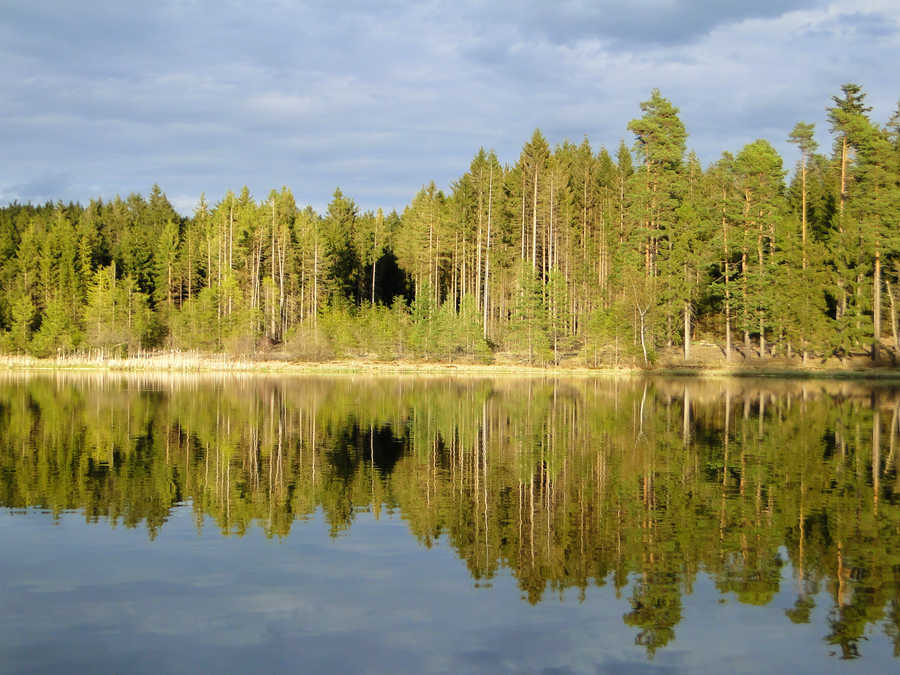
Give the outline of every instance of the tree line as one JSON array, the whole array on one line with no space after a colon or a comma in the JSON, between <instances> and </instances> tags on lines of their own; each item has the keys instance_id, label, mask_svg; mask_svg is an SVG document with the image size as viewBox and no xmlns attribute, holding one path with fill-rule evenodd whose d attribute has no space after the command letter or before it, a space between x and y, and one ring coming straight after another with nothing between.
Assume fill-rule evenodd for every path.
<instances>
[{"instance_id":1,"label":"tree line","mask_svg":"<svg viewBox=\"0 0 900 675\"><path fill-rule=\"evenodd\" d=\"M687 147L687 133L675 106L655 89L628 126L635 143L620 142L615 151L564 141L553 148L537 129L514 163L501 163L494 152L479 149L466 172L444 192L429 182L401 212L363 211L338 188L324 214L298 206L288 187L257 200L246 187L211 204L202 196L191 217L180 217L157 185L149 194L81 204L9 205L0 210L0 326L4 351L45 356L92 350L119 354L161 348L244 354L273 350L302 359L374 355L381 358L488 359L500 352L535 364L577 359L586 364L652 363L659 350L678 347L687 361L698 338L716 343L726 360L779 357L802 361L867 352L875 361L900 353L896 308L900 265L900 109L884 127L872 121L862 88L847 83L826 109L834 145L820 154L813 124L799 122L788 136L802 154L789 184L781 156L767 140L757 140L705 167Z\"/></svg>"}]
</instances>

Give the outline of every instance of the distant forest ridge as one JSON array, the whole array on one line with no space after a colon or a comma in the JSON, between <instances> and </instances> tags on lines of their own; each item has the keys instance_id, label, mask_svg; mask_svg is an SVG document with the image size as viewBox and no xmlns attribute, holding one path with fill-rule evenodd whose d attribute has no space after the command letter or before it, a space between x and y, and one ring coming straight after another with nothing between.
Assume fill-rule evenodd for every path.
<instances>
[{"instance_id":1,"label":"distant forest ridge","mask_svg":"<svg viewBox=\"0 0 900 675\"><path fill-rule=\"evenodd\" d=\"M758 140L704 168L686 148L687 133L675 106L656 90L639 106L642 114L627 125L635 144L621 143L615 152L566 141L552 148L537 129L514 164L501 164L494 153L481 149L447 193L428 183L401 213L363 212L338 188L324 215L298 205L286 186L257 201L246 188L211 204L202 196L191 218L180 217L157 185L147 198L137 195L86 204L8 205L0 210L0 344L2 352L49 356L92 351L116 356L160 348L246 355L265 351L301 360L360 357L491 360L499 353L531 363L651 364L662 349L678 347L689 363L697 339L716 344L728 361L776 357L797 361L865 353L877 362L898 357L897 309L900 260L900 108L883 128L872 121L860 86L847 83L826 109L834 145L819 153L812 124L798 122L788 138L802 153L789 185L781 157L768 141Z\"/></svg>"}]
</instances>

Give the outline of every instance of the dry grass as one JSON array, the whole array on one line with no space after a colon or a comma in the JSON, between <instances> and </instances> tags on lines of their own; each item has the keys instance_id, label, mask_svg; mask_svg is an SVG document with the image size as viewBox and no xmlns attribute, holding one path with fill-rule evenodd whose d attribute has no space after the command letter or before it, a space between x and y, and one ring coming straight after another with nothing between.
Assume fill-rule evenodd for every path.
<instances>
[{"instance_id":1,"label":"dry grass","mask_svg":"<svg viewBox=\"0 0 900 675\"><path fill-rule=\"evenodd\" d=\"M599 369L567 364L560 366L533 366L509 361L491 364L406 361L383 361L362 359L312 362L241 357L197 352L155 352L126 357L113 357L99 353L60 356L55 358L40 359L28 356L0 355L0 369L11 371L87 371L161 373L261 373L310 375L398 374L454 376L484 376L573 377L664 375L686 375L704 377L772 377L829 379L900 379L900 370L893 368L835 367L821 366L803 368L793 364L767 362L763 361L726 364L723 359L709 359L705 362L679 363L675 358L663 359L656 369L650 371L629 367Z\"/></svg>"},{"instance_id":2,"label":"dry grass","mask_svg":"<svg viewBox=\"0 0 900 675\"><path fill-rule=\"evenodd\" d=\"M267 363L228 357L224 355L214 355L189 352L165 352L126 357L111 357L100 354L68 355L41 359L29 356L18 356L8 355L0 356L0 367L9 369L26 370L101 370L126 371L173 371L190 372L213 371L243 371L264 370Z\"/></svg>"},{"instance_id":3,"label":"dry grass","mask_svg":"<svg viewBox=\"0 0 900 675\"><path fill-rule=\"evenodd\" d=\"M228 372L296 374L389 373L403 374L476 375L522 375L545 376L552 375L581 376L612 375L625 376L640 372L628 369L590 369L582 367L541 367L509 363L505 364L453 363L404 361L351 360L314 362L237 358L225 355L190 352L162 352L126 357L111 357L99 354L61 356L54 358L40 359L28 356L0 355L0 369L24 371L53 370L77 370L131 372Z\"/></svg>"}]
</instances>

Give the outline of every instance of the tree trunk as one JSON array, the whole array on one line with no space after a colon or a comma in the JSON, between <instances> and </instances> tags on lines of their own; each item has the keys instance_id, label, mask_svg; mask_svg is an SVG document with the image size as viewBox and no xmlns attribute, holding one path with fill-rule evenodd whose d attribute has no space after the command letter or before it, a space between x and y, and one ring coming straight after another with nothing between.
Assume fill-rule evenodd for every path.
<instances>
[{"instance_id":1,"label":"tree trunk","mask_svg":"<svg viewBox=\"0 0 900 675\"><path fill-rule=\"evenodd\" d=\"M725 302L724 306L725 314L725 322L726 344L725 352L726 362L730 362L732 353L731 316L730 312L731 308L729 282L729 261L730 253L728 245L728 232L726 216L726 208L727 192L723 187L722 218L724 257L724 286Z\"/></svg>"},{"instance_id":2,"label":"tree trunk","mask_svg":"<svg viewBox=\"0 0 900 675\"><path fill-rule=\"evenodd\" d=\"M764 322L764 318L765 316L764 311L760 310L759 321L759 355L761 359L765 358L766 352L766 346Z\"/></svg>"},{"instance_id":3,"label":"tree trunk","mask_svg":"<svg viewBox=\"0 0 900 675\"><path fill-rule=\"evenodd\" d=\"M229 276L232 270L233 258L233 241L234 219L234 200L232 195L229 212L228 250L228 264Z\"/></svg>"},{"instance_id":4,"label":"tree trunk","mask_svg":"<svg viewBox=\"0 0 900 675\"><path fill-rule=\"evenodd\" d=\"M554 268L554 257L556 248L554 244L554 201L555 175L551 173L549 204L548 236L547 269L547 273Z\"/></svg>"},{"instance_id":5,"label":"tree trunk","mask_svg":"<svg viewBox=\"0 0 900 675\"><path fill-rule=\"evenodd\" d=\"M646 311L641 311L639 308L638 310L640 322L640 339L642 350L643 357L645 365L649 365L645 340L645 315Z\"/></svg>"},{"instance_id":6,"label":"tree trunk","mask_svg":"<svg viewBox=\"0 0 900 675\"><path fill-rule=\"evenodd\" d=\"M487 231L485 250L485 265L484 282L483 305L483 336L486 340L488 336L489 300L489 283L490 261L490 251L492 220L492 193L493 163L490 170Z\"/></svg>"},{"instance_id":7,"label":"tree trunk","mask_svg":"<svg viewBox=\"0 0 900 675\"><path fill-rule=\"evenodd\" d=\"M890 303L890 311L891 329L895 345L895 350L900 351L900 336L898 336L897 319L896 307L894 294L889 281L886 279L886 286Z\"/></svg>"},{"instance_id":8,"label":"tree trunk","mask_svg":"<svg viewBox=\"0 0 900 675\"><path fill-rule=\"evenodd\" d=\"M843 231L843 218L846 195L846 173L848 149L848 143L847 138L845 135L842 139L841 160L840 190L839 211L839 229L842 234Z\"/></svg>"},{"instance_id":9,"label":"tree trunk","mask_svg":"<svg viewBox=\"0 0 900 675\"><path fill-rule=\"evenodd\" d=\"M480 177L479 179L479 205L478 222L476 236L475 276L474 280L475 296L475 308L477 312L481 307L481 298L482 288L481 281L482 259L482 203Z\"/></svg>"},{"instance_id":10,"label":"tree trunk","mask_svg":"<svg viewBox=\"0 0 900 675\"><path fill-rule=\"evenodd\" d=\"M762 306L762 295L764 292L764 274L765 266L764 259L763 226L762 216L761 212L759 216L758 235L757 239L758 249L758 258L760 286L759 308L759 355L761 359L765 357L766 353L765 334L765 312Z\"/></svg>"},{"instance_id":11,"label":"tree trunk","mask_svg":"<svg viewBox=\"0 0 900 675\"><path fill-rule=\"evenodd\" d=\"M279 302L280 330L279 337L283 339L287 329L288 318L287 314L285 290L284 287L285 283L286 245L283 239L280 245L279 272Z\"/></svg>"},{"instance_id":12,"label":"tree trunk","mask_svg":"<svg viewBox=\"0 0 900 675\"><path fill-rule=\"evenodd\" d=\"M274 341L276 334L276 322L275 301L274 294L276 282L276 254L275 250L276 238L276 207L274 198L272 204L271 242L270 276L273 294L270 313L270 336Z\"/></svg>"},{"instance_id":13,"label":"tree trunk","mask_svg":"<svg viewBox=\"0 0 900 675\"><path fill-rule=\"evenodd\" d=\"M750 346L749 320L748 305L749 305L747 275L747 254L746 249L742 250L741 263L743 306L742 310L743 314L743 338L745 350L745 354L749 354Z\"/></svg>"},{"instance_id":14,"label":"tree trunk","mask_svg":"<svg viewBox=\"0 0 900 675\"><path fill-rule=\"evenodd\" d=\"M313 323L314 327L317 326L317 321L318 309L317 305L318 299L318 242L316 239L314 246L314 259L313 282L313 296L311 306L313 318Z\"/></svg>"},{"instance_id":15,"label":"tree trunk","mask_svg":"<svg viewBox=\"0 0 900 675\"><path fill-rule=\"evenodd\" d=\"M371 303L374 307L375 301L375 288L376 268L378 255L377 236L377 224L376 229L373 235L373 255L371 281Z\"/></svg>"},{"instance_id":16,"label":"tree trunk","mask_svg":"<svg viewBox=\"0 0 900 675\"><path fill-rule=\"evenodd\" d=\"M807 161L805 151L801 161L801 173L802 179L801 198L802 206L801 231L802 253L802 268L805 272L807 265L807 251L806 249L807 237ZM805 274L804 276L804 284L805 282Z\"/></svg>"},{"instance_id":17,"label":"tree trunk","mask_svg":"<svg viewBox=\"0 0 900 675\"><path fill-rule=\"evenodd\" d=\"M523 262L526 258L526 241L525 218L525 205L526 201L525 192L526 181L524 168L522 174L522 186L521 191L522 195L521 202L522 207L521 212L521 259Z\"/></svg>"},{"instance_id":18,"label":"tree trunk","mask_svg":"<svg viewBox=\"0 0 900 675\"><path fill-rule=\"evenodd\" d=\"M537 235L537 208L538 186L538 172L536 167L535 170L534 180L533 201L532 226L532 268L535 272L537 259L536 253Z\"/></svg>"},{"instance_id":19,"label":"tree trunk","mask_svg":"<svg viewBox=\"0 0 900 675\"><path fill-rule=\"evenodd\" d=\"M878 361L879 357L879 350L881 334L881 268L880 251L876 249L875 258L873 280L873 333L872 352L871 356L873 361Z\"/></svg>"},{"instance_id":20,"label":"tree trunk","mask_svg":"<svg viewBox=\"0 0 900 675\"><path fill-rule=\"evenodd\" d=\"M801 160L801 170L802 190L801 199L802 205L801 232L802 254L802 270L803 272L801 282L804 292L803 325L801 333L801 344L802 364L806 366L808 353L807 346L807 333L808 327L807 323L809 311L807 295L808 291L807 286L808 281L806 272L807 266L807 155L804 150Z\"/></svg>"}]
</instances>

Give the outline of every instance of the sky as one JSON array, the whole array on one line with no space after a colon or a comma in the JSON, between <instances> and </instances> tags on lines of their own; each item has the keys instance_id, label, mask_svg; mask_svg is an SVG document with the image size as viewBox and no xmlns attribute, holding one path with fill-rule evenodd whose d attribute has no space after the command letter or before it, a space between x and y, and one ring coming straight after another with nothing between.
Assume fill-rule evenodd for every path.
<instances>
[{"instance_id":1,"label":"sky","mask_svg":"<svg viewBox=\"0 0 900 675\"><path fill-rule=\"evenodd\" d=\"M827 150L830 140L825 110L844 82L862 84L875 121L884 124L897 108L900 87L900 1L739 0L521 1L509 0L288 2L283 0L159 0L150 4L117 0L0 0L0 202L82 201L148 191L157 182L180 212L190 216L202 192L214 204L229 190L246 186L262 201L271 189L289 186L298 202L323 211L337 186L363 209L402 209L429 180L444 189L465 172L479 147L496 150L501 162L514 163L535 128L540 128L551 144L589 139L595 151L634 142L626 126L655 87L678 107L689 134L688 145L706 165L760 137L771 141L792 169L798 154L785 140L797 121L815 122L819 143Z\"/></svg>"}]
</instances>

